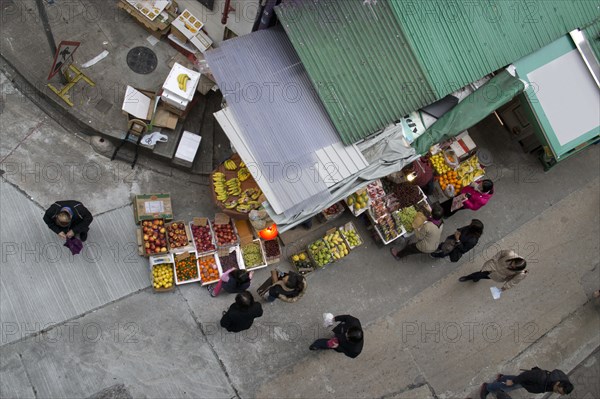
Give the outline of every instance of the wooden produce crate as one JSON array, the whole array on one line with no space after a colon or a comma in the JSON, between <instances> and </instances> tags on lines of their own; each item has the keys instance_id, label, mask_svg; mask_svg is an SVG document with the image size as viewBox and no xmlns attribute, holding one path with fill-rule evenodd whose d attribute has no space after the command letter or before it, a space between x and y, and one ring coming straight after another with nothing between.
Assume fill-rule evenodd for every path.
<instances>
[{"instance_id":1,"label":"wooden produce crate","mask_svg":"<svg viewBox=\"0 0 600 399\"><path fill-rule=\"evenodd\" d=\"M165 225L166 229L167 239L169 246L169 250L172 254L176 251L180 252L184 250L196 250L193 242L191 233L190 228L184 221L174 221ZM179 227L175 230L183 231L185 235L185 242L186 244L182 246L174 247L174 243L172 237L169 236L172 231L172 227L176 225Z\"/></svg>"},{"instance_id":2,"label":"wooden produce crate","mask_svg":"<svg viewBox=\"0 0 600 399\"><path fill-rule=\"evenodd\" d=\"M290 257L290 261L294 266L297 272L302 275L305 275L315 270L315 266L309 255L306 250L295 254Z\"/></svg>"},{"instance_id":3,"label":"wooden produce crate","mask_svg":"<svg viewBox=\"0 0 600 399\"><path fill-rule=\"evenodd\" d=\"M363 244L364 242L362 238L358 232L353 222L349 222L344 225L339 227L340 232L341 232L348 247L352 250ZM358 243L355 245L351 245L350 241L349 241L347 236L348 232L350 232L353 231L356 233L356 238L358 239Z\"/></svg>"},{"instance_id":4,"label":"wooden produce crate","mask_svg":"<svg viewBox=\"0 0 600 399\"><path fill-rule=\"evenodd\" d=\"M220 213L215 215L214 223L213 221L212 225L213 231L217 248L217 249L226 248L240 244L240 238L234 223L230 218L230 217L225 214ZM233 242L225 243L220 244L217 232L220 225L227 225L227 224L231 226L235 240Z\"/></svg>"},{"instance_id":5,"label":"wooden produce crate","mask_svg":"<svg viewBox=\"0 0 600 399\"><path fill-rule=\"evenodd\" d=\"M320 213L320 217L325 221L329 221L334 219L338 217L343 213L345 209L341 202L338 202L328 208L327 208Z\"/></svg>"},{"instance_id":6,"label":"wooden produce crate","mask_svg":"<svg viewBox=\"0 0 600 399\"><path fill-rule=\"evenodd\" d=\"M307 246L307 252L312 262L317 268L321 268L333 262L333 256L331 255L331 251L329 247L326 242L322 239L320 239L316 241ZM322 263L317 262L316 258L317 258L316 254L312 251L311 247L315 244L319 244L320 243L326 247L328 252L329 258L326 262Z\"/></svg>"},{"instance_id":7,"label":"wooden produce crate","mask_svg":"<svg viewBox=\"0 0 600 399\"><path fill-rule=\"evenodd\" d=\"M281 254L281 248L277 239L277 238L273 240L264 241L263 243L263 247L265 250L265 254L267 262L268 265L275 264L280 262ZM277 251L277 255L268 256L267 246L271 244L274 248L276 245Z\"/></svg>"},{"instance_id":8,"label":"wooden produce crate","mask_svg":"<svg viewBox=\"0 0 600 399\"><path fill-rule=\"evenodd\" d=\"M140 226L136 230L136 235L138 247L138 252L140 256L148 257L154 255L160 255L168 252L168 243L166 239L166 233L160 233L160 231L164 226L164 219L156 219L151 221L144 221L140 222ZM154 240L154 235L159 237L159 241ZM154 224L153 224L157 220L156 229L154 229ZM155 249L150 248L151 245L155 245ZM166 250L161 251L162 247ZM164 245L162 244L164 239ZM164 238L160 238L164 236Z\"/></svg>"}]
</instances>

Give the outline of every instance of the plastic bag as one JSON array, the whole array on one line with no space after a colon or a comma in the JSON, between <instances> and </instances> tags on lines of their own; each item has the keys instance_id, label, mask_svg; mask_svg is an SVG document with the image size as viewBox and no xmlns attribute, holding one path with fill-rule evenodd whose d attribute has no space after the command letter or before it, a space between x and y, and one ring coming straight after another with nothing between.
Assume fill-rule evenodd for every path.
<instances>
[{"instance_id":1,"label":"plastic bag","mask_svg":"<svg viewBox=\"0 0 600 399\"><path fill-rule=\"evenodd\" d=\"M167 142L169 137L158 132L153 132L153 133L143 136L141 142L146 145L154 145L158 142Z\"/></svg>"},{"instance_id":2,"label":"plastic bag","mask_svg":"<svg viewBox=\"0 0 600 399\"><path fill-rule=\"evenodd\" d=\"M502 293L501 289L498 288L494 286L490 287L490 288L493 299L497 300L498 299L501 297L501 293Z\"/></svg>"},{"instance_id":3,"label":"plastic bag","mask_svg":"<svg viewBox=\"0 0 600 399\"><path fill-rule=\"evenodd\" d=\"M326 328L333 325L334 323L334 315L330 313L323 313L323 326Z\"/></svg>"}]
</instances>

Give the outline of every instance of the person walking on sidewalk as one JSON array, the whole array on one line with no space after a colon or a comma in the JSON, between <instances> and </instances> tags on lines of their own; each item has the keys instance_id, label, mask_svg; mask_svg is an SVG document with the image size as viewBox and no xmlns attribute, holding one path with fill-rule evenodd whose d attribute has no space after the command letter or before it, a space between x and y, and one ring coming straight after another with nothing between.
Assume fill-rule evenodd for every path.
<instances>
[{"instance_id":1,"label":"person walking on sidewalk","mask_svg":"<svg viewBox=\"0 0 600 399\"><path fill-rule=\"evenodd\" d=\"M207 285L207 289L212 297L218 296L222 289L229 293L242 293L250 287L251 280L254 272L232 268L224 272L216 285Z\"/></svg>"},{"instance_id":2,"label":"person walking on sidewalk","mask_svg":"<svg viewBox=\"0 0 600 399\"><path fill-rule=\"evenodd\" d=\"M222 319L220 321L220 325L228 331L231 332L238 332L249 329L252 325L255 318L261 317L263 313L262 307L260 303L254 301L254 298L250 292L245 291L236 295L235 301L223 315Z\"/></svg>"},{"instance_id":3,"label":"person walking on sidewalk","mask_svg":"<svg viewBox=\"0 0 600 399\"><path fill-rule=\"evenodd\" d=\"M443 217L443 210L439 204L436 203L432 205L432 210L431 217L422 224L416 217L414 223L413 221L414 234L409 241L406 246L402 249L398 247L393 247L389 250L396 260L399 260L403 257L411 254L424 253L428 254L434 252L437 248L439 244L443 227L442 215ZM422 214L419 215L424 218Z\"/></svg>"},{"instance_id":4,"label":"person walking on sidewalk","mask_svg":"<svg viewBox=\"0 0 600 399\"><path fill-rule=\"evenodd\" d=\"M489 393L493 393L502 392L506 393L514 390L523 388L530 393L541 393L552 392L564 395L571 393L574 388L568 377L563 371L556 369L552 371L543 370L537 367L535 367L530 370L525 371L517 376L513 375L498 375L495 382L482 384L480 391L480 399L485 399Z\"/></svg>"},{"instance_id":5,"label":"person walking on sidewalk","mask_svg":"<svg viewBox=\"0 0 600 399\"><path fill-rule=\"evenodd\" d=\"M359 320L353 316L347 315L334 316L334 320L340 323L332 330L336 336L331 339L318 339L311 344L309 348L310 350L333 349L338 352L342 352L347 356L351 358L355 358L361 353L363 346L363 331Z\"/></svg>"},{"instance_id":6,"label":"person walking on sidewalk","mask_svg":"<svg viewBox=\"0 0 600 399\"><path fill-rule=\"evenodd\" d=\"M430 254L431 257L438 258L442 258L449 256L451 262L456 262L466 253L476 246L483 232L484 225L479 219L472 219L471 224L458 229L453 235L448 236L444 242L439 245L437 250Z\"/></svg>"},{"instance_id":7,"label":"person walking on sidewalk","mask_svg":"<svg viewBox=\"0 0 600 399\"><path fill-rule=\"evenodd\" d=\"M72 200L65 200L63 201L58 201L51 205L45 212L43 219L50 229L60 237L65 240L73 237L79 234L79 239L84 243L87 239L90 224L93 220L93 216L85 206L80 202Z\"/></svg>"},{"instance_id":8,"label":"person walking on sidewalk","mask_svg":"<svg viewBox=\"0 0 600 399\"><path fill-rule=\"evenodd\" d=\"M503 284L500 290L505 291L513 287L523 280L527 276L527 272L526 268L527 264L526 260L512 250L501 250L492 258L486 261L480 271L458 278L462 282L471 281L476 282L482 279L490 279Z\"/></svg>"},{"instance_id":9,"label":"person walking on sidewalk","mask_svg":"<svg viewBox=\"0 0 600 399\"><path fill-rule=\"evenodd\" d=\"M488 179L485 179L478 182L474 182L470 185L463 188L459 194L463 199L462 206L452 212L452 204L455 199L450 199L442 203L441 205L444 210L444 215L446 218L463 209L479 210L482 207L490 200L494 193L494 186L492 181Z\"/></svg>"}]
</instances>

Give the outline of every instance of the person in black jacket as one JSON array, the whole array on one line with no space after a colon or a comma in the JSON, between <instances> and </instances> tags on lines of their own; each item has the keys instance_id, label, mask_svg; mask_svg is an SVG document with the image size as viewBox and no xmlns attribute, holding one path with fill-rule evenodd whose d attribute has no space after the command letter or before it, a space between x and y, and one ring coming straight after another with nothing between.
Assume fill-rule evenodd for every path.
<instances>
[{"instance_id":1,"label":"person in black jacket","mask_svg":"<svg viewBox=\"0 0 600 399\"><path fill-rule=\"evenodd\" d=\"M574 388L568 377L563 371L556 369L552 371L543 370L537 367L535 367L530 370L525 371L517 376L511 375L498 375L495 382L482 384L480 392L480 398L485 399L490 392L496 393L499 392L509 392L518 389L523 388L530 393L539 393L552 392L564 395L571 393Z\"/></svg>"},{"instance_id":2,"label":"person in black jacket","mask_svg":"<svg viewBox=\"0 0 600 399\"><path fill-rule=\"evenodd\" d=\"M71 238L78 234L81 241L86 241L90 225L93 220L93 216L89 211L81 202L69 200L58 201L51 205L46 211L43 218L44 221L53 232L63 239Z\"/></svg>"},{"instance_id":3,"label":"person in black jacket","mask_svg":"<svg viewBox=\"0 0 600 399\"><path fill-rule=\"evenodd\" d=\"M471 224L467 226L457 229L454 235L448 236L444 242L440 244L437 250L430 254L431 257L438 258L449 256L451 262L456 262L466 253L476 246L483 232L484 225L479 219L472 219Z\"/></svg>"},{"instance_id":4,"label":"person in black jacket","mask_svg":"<svg viewBox=\"0 0 600 399\"><path fill-rule=\"evenodd\" d=\"M238 332L249 329L252 325L255 318L261 317L263 313L262 307L259 303L255 302L251 292L245 291L236 295L235 301L223 315L222 319L220 321L221 326L230 332Z\"/></svg>"},{"instance_id":5,"label":"person in black jacket","mask_svg":"<svg viewBox=\"0 0 600 399\"><path fill-rule=\"evenodd\" d=\"M335 334L335 338L331 339L318 339L311 344L309 350L329 349L333 349L338 352L342 352L347 356L351 358L355 358L361 353L363 346L363 331L359 320L353 316L347 315L341 315L334 318L335 321L340 322L333 330Z\"/></svg>"}]
</instances>

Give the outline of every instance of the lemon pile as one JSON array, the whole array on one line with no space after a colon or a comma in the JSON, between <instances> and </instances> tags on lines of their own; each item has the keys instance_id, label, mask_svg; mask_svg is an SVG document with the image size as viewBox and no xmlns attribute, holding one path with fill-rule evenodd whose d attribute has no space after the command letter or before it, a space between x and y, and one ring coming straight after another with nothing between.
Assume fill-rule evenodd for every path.
<instances>
[{"instance_id":1,"label":"lemon pile","mask_svg":"<svg viewBox=\"0 0 600 399\"><path fill-rule=\"evenodd\" d=\"M445 161L443 154L441 152L437 154L430 157L431 162L434 169L438 175L441 175L453 169L449 167Z\"/></svg>"},{"instance_id":2,"label":"lemon pile","mask_svg":"<svg viewBox=\"0 0 600 399\"><path fill-rule=\"evenodd\" d=\"M169 288L173 286L173 280L174 278L172 264L159 264L154 267L152 272L153 276L153 286L155 289L164 288Z\"/></svg>"}]
</instances>

